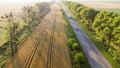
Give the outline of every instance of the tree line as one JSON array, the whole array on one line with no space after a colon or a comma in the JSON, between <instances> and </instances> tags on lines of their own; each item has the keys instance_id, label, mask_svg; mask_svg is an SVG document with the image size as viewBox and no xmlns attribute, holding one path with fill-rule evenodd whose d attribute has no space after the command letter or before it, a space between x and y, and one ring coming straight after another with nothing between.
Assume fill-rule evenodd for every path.
<instances>
[{"instance_id":1,"label":"tree line","mask_svg":"<svg viewBox=\"0 0 120 68\"><path fill-rule=\"evenodd\" d=\"M84 5L72 2L64 2L64 3L67 7L71 13L72 14L76 17L75 18L79 19L80 22L87 27L89 31L93 33L95 36L97 41L98 40L100 42L113 58L114 59L119 63L120 63L120 14L109 11L98 11L94 9L84 6Z\"/></svg>"},{"instance_id":2,"label":"tree line","mask_svg":"<svg viewBox=\"0 0 120 68\"><path fill-rule=\"evenodd\" d=\"M0 26L0 29L3 29L4 31L5 36L4 38L6 39L5 43L3 43L0 47L0 67L4 66L4 65L10 57L14 55L17 50L20 46L25 40L33 31L35 28L36 27L37 27L41 20L45 15L46 14L50 11L50 3L42 2L44 3L38 3L34 5L36 6L24 6L22 9L22 14L21 12L18 16L14 15L15 14L11 12L8 14L6 14L2 16L0 16L0 22L5 23L5 25L4 26Z\"/></svg>"}]
</instances>

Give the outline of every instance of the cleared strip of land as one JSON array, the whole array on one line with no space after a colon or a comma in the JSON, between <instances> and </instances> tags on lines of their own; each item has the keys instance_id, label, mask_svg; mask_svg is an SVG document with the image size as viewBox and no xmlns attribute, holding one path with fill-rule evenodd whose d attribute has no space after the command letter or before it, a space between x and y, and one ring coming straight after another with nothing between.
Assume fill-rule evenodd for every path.
<instances>
[{"instance_id":1,"label":"cleared strip of land","mask_svg":"<svg viewBox=\"0 0 120 68\"><path fill-rule=\"evenodd\" d=\"M54 3L51 7L51 11L49 12L38 26L30 37L25 41L21 47L17 52L12 58L10 62L4 67L9 68L71 68L71 63L69 54L67 46L67 40L66 29L65 31L66 27L66 26L65 22L62 17L62 14L60 10L61 9L59 5L55 4Z\"/></svg>"}]
</instances>

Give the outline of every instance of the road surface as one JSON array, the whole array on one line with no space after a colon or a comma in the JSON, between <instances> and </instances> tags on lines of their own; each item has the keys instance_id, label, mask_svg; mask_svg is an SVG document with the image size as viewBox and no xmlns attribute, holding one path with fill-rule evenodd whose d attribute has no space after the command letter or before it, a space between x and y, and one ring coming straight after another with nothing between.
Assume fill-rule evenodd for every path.
<instances>
[{"instance_id":1,"label":"road surface","mask_svg":"<svg viewBox=\"0 0 120 68\"><path fill-rule=\"evenodd\" d=\"M108 62L96 47L94 44L89 38L83 30L77 23L73 18L69 18L71 17L69 13L63 4L61 3L63 9L66 15L69 20L72 27L76 35L78 40L79 40L79 44L80 43L83 50L88 60L88 61L90 64L92 68L112 68L110 64Z\"/></svg>"},{"instance_id":2,"label":"road surface","mask_svg":"<svg viewBox=\"0 0 120 68\"><path fill-rule=\"evenodd\" d=\"M54 3L51 7L51 11L46 15L42 21L34 31L31 35L23 44L19 49L15 55L14 55L8 64L6 64L5 68L71 68L71 62L69 52L67 46L67 36L65 30L66 32L65 28L66 30L65 26L66 26L65 22L62 17L62 14L60 10L61 9L59 5L55 4Z\"/></svg>"}]
</instances>

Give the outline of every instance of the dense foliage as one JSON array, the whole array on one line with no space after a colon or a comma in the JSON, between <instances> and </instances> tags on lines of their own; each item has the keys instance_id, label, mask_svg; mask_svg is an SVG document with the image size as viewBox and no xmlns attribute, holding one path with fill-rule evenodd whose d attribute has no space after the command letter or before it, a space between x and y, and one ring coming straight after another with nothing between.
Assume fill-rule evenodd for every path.
<instances>
[{"instance_id":1,"label":"dense foliage","mask_svg":"<svg viewBox=\"0 0 120 68\"><path fill-rule=\"evenodd\" d=\"M0 21L0 23L5 23L7 24L2 24L4 25L0 26L0 29L2 29L4 33L2 34L6 35L3 37L7 40L1 45L0 46L0 68L4 66L7 61L9 60L12 55L14 55L14 54L20 46L25 40L33 31L38 24L39 24L41 19L45 16L45 13L46 15L49 10L50 12L50 3L37 3L34 7L30 6L27 6L23 7L22 12L23 10L22 14L21 14L18 16L13 15L12 11L10 14L6 14L3 16L1 16ZM45 9L42 9L43 8ZM41 9L43 10L40 10Z\"/></svg>"},{"instance_id":2,"label":"dense foliage","mask_svg":"<svg viewBox=\"0 0 120 68\"><path fill-rule=\"evenodd\" d=\"M116 13L108 11L97 11L93 9L87 7L77 3L71 2L64 2L64 3L67 7L73 16L75 16L75 18L79 19L80 22L87 27L89 31L93 33L98 41L100 42L113 58L114 59L119 63L120 63L120 15Z\"/></svg>"}]
</instances>

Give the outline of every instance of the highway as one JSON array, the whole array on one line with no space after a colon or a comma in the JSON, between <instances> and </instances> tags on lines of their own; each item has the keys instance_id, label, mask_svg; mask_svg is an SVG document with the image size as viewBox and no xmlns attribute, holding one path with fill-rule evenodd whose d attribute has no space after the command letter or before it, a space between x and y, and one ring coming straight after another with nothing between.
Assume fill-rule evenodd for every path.
<instances>
[{"instance_id":1,"label":"highway","mask_svg":"<svg viewBox=\"0 0 120 68\"><path fill-rule=\"evenodd\" d=\"M69 20L72 27L74 31L79 42L80 43L85 55L86 55L87 58L89 63L90 63L91 67L92 68L112 68L112 67L109 63L104 57L101 53L96 47L94 44L89 38L83 30L77 23L75 20L76 19L73 19L65 7L62 3L60 3L68 19Z\"/></svg>"}]
</instances>

